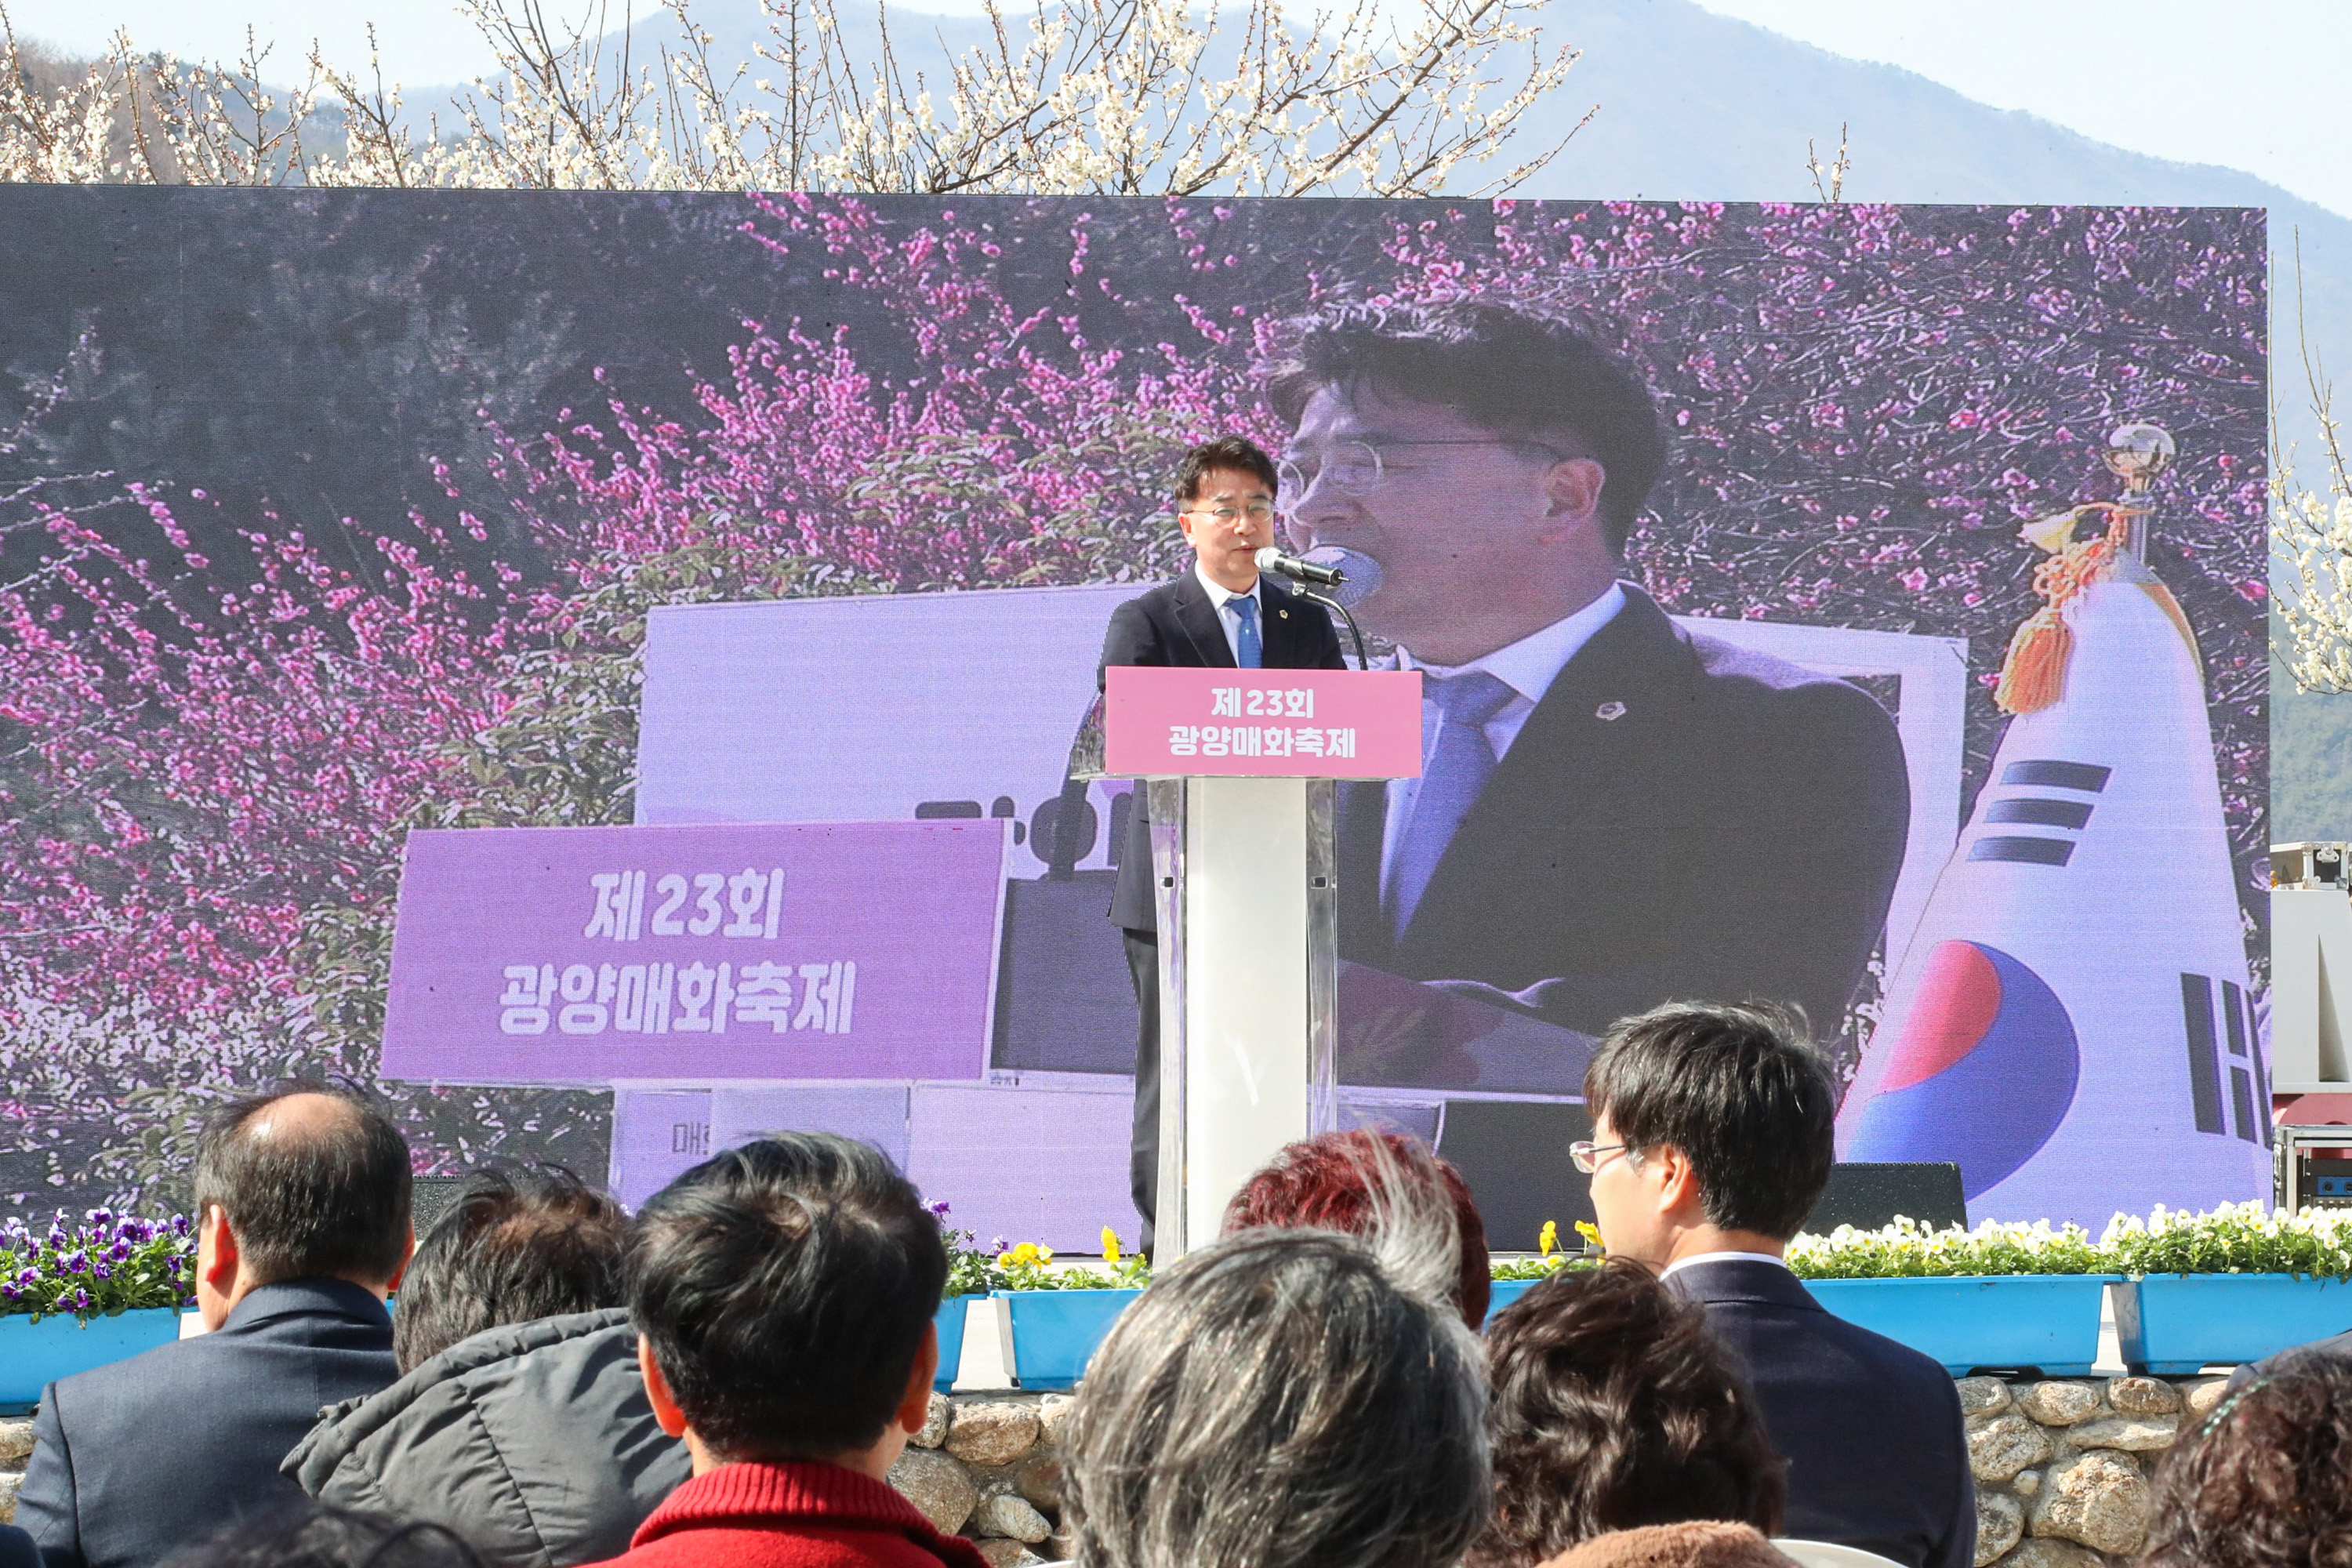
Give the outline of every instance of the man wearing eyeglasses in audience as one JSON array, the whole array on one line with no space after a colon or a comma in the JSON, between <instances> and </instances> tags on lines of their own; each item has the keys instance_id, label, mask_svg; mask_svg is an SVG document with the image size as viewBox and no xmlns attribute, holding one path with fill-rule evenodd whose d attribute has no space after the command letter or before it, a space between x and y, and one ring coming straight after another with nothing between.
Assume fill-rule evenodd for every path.
<instances>
[{"instance_id":1,"label":"man wearing eyeglasses in audience","mask_svg":"<svg viewBox=\"0 0 2352 1568\"><path fill-rule=\"evenodd\" d=\"M1759 999L1798 1005L1832 1036L1880 935L1906 841L1909 797L1904 759L1892 719L1859 688L1679 628L1626 573L1624 549L1667 458L1660 420L1642 381L1572 325L1496 303L1336 308L1288 326L1286 355L1269 368L1269 402L1292 427L1276 481L1291 548L1343 545L1380 563L1383 584L1357 611L1365 628L1396 643L1398 666L1425 672L1423 777L1341 786L1338 833L1342 959L1474 996L1586 1034L1670 998ZM1572 1093L1583 1062L1562 1059L1560 1088Z\"/></svg>"},{"instance_id":2,"label":"man wearing eyeglasses in audience","mask_svg":"<svg viewBox=\"0 0 2352 1568\"><path fill-rule=\"evenodd\" d=\"M1254 443L1234 436L1196 447L1182 459L1173 489L1178 527L1195 557L1192 570L1117 607L1110 619L1099 667L1344 668L1339 638L1327 613L1257 571L1255 552L1273 542L1277 476L1273 459ZM1133 1198L1145 1224L1145 1247L1150 1248L1159 1167L1159 970L1155 893L1144 791L1138 786L1119 858L1110 919L1121 928L1139 1014L1130 1177Z\"/></svg>"}]
</instances>

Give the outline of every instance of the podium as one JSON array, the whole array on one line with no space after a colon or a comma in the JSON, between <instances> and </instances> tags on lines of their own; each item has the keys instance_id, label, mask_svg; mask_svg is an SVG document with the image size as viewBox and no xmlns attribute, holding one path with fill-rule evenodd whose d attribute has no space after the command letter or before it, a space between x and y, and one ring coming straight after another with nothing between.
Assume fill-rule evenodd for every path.
<instances>
[{"instance_id":1,"label":"podium","mask_svg":"<svg viewBox=\"0 0 2352 1568\"><path fill-rule=\"evenodd\" d=\"M1134 779L1148 795L1159 929L1161 1122L1156 1257L1170 1261L1215 1237L1223 1208L1247 1178L1285 1144L1338 1124L1335 1011L1339 875L1334 844L1336 780L1419 776L1423 745L1419 672L1114 667L1105 672L1103 773Z\"/></svg>"}]
</instances>

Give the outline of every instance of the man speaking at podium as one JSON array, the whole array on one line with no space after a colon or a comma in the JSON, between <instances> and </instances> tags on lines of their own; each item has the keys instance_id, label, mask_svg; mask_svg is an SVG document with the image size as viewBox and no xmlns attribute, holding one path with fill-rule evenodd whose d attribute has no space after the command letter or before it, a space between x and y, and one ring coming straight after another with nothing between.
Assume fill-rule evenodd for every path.
<instances>
[{"instance_id":1,"label":"man speaking at podium","mask_svg":"<svg viewBox=\"0 0 2352 1568\"><path fill-rule=\"evenodd\" d=\"M1116 666L1311 668L1343 669L1339 641L1327 612L1259 573L1255 552L1273 542L1276 470L1266 453L1244 438L1226 437L1190 450L1178 470L1174 489L1178 526L1195 556L1193 570L1118 606L1110 619L1098 671ZM1133 1199L1145 1222L1147 1248L1156 1208L1159 1128L1159 967L1156 933L1157 901L1144 786L1138 784L1119 858L1109 918L1121 928L1141 1020L1138 1042L1131 1173Z\"/></svg>"},{"instance_id":2,"label":"man speaking at podium","mask_svg":"<svg viewBox=\"0 0 2352 1568\"><path fill-rule=\"evenodd\" d=\"M1414 308L1338 307L1289 326L1287 356L1271 369L1270 403L1293 428L1277 477L1292 547L1344 546L1379 563L1382 584L1357 610L1364 626L1397 643L1399 667L1425 672L1423 777L1341 785L1338 828L1340 957L1597 1036L1617 1018L1677 999L1799 1005L1821 1034L1832 1036L1881 932L1906 843L1909 801L1904 755L1891 718L1861 689L1678 627L1624 573L1624 546L1666 461L1660 420L1642 382L1573 326L1493 302ZM1573 1093L1580 1062L1558 1087Z\"/></svg>"}]
</instances>

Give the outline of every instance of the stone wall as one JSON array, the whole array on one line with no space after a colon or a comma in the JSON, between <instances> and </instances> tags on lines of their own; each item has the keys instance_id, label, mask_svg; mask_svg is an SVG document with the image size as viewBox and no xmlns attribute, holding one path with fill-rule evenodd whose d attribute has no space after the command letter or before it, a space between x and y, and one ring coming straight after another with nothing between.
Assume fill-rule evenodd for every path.
<instances>
[{"instance_id":1,"label":"stone wall","mask_svg":"<svg viewBox=\"0 0 2352 1568\"><path fill-rule=\"evenodd\" d=\"M13 1521L17 1489L21 1482L25 1466L35 1446L34 1424L30 1418L0 1419L0 1523Z\"/></svg>"},{"instance_id":2,"label":"stone wall","mask_svg":"<svg viewBox=\"0 0 2352 1568\"><path fill-rule=\"evenodd\" d=\"M1059 1524L1061 1468L1058 1432L1072 1402L1068 1395L1007 1393L948 1396L933 1394L926 1426L914 1436L888 1478L940 1531L971 1538L996 1568L1027 1561L1068 1559L1073 1553Z\"/></svg>"},{"instance_id":3,"label":"stone wall","mask_svg":"<svg viewBox=\"0 0 2352 1568\"><path fill-rule=\"evenodd\" d=\"M2010 1384L1990 1376L1962 1379L1958 1385L1966 1419L1970 1461L1978 1489L1979 1535L1976 1564L2001 1563L2006 1568L2093 1568L2102 1561L2121 1563L2141 1550L2149 1522L2148 1475L2183 1421L2201 1416L2218 1401L2225 1378L2170 1379L2126 1377Z\"/></svg>"},{"instance_id":4,"label":"stone wall","mask_svg":"<svg viewBox=\"0 0 2352 1568\"><path fill-rule=\"evenodd\" d=\"M2149 1521L2148 1472L2183 1422L2210 1411L2226 1380L2126 1377L2010 1384L1979 1376L1958 1383L1979 1498L1978 1568L2093 1568L2126 1563L2141 1549ZM893 1482L943 1530L972 1536L999 1568L1022 1561L1025 1552L1050 1561L1070 1555L1058 1522L1059 1458L1054 1434L1069 1400L1058 1395L972 1394L933 1398L929 1420L892 1474Z\"/></svg>"},{"instance_id":5,"label":"stone wall","mask_svg":"<svg viewBox=\"0 0 2352 1568\"><path fill-rule=\"evenodd\" d=\"M1979 1510L1978 1568L2095 1568L2125 1562L2140 1549L2148 1524L2150 1468L2182 1423L2202 1415L2217 1401L2224 1380L2127 1377L2017 1383L1979 1376L1958 1383ZM891 1473L891 1481L941 1530L971 1537L996 1568L1071 1556L1059 1518L1061 1467L1057 1433L1072 1402L1066 1395L1002 1393L932 1396L928 1420ZM16 1490L34 1438L30 1420L0 1420L0 1521L13 1516Z\"/></svg>"}]
</instances>

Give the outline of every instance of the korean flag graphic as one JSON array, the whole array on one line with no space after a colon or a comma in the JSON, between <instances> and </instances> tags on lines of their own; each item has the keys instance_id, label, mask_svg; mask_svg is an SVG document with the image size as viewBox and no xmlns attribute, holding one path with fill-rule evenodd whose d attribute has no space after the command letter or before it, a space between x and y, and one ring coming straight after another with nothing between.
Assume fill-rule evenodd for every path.
<instances>
[{"instance_id":1,"label":"korean flag graphic","mask_svg":"<svg viewBox=\"0 0 2352 1568\"><path fill-rule=\"evenodd\" d=\"M1848 1162L1949 1161L1959 1163L1970 1219L2075 1221L2096 1233L2113 1215L2261 1198L2270 1188L2268 1094L2196 639L2169 591L2146 568L2131 537L2147 513L2138 505L2079 508L2065 531L2027 535L2054 553L2037 581L2049 603L2013 643L2000 697L2013 713L1982 792L1913 934L1896 948L1885 1013L1839 1115L1839 1158ZM2170 455L2170 438L2145 425L2116 432L2117 449L2157 452L2132 500ZM2082 511L2113 513L2107 532L2084 544L2066 537Z\"/></svg>"}]
</instances>

